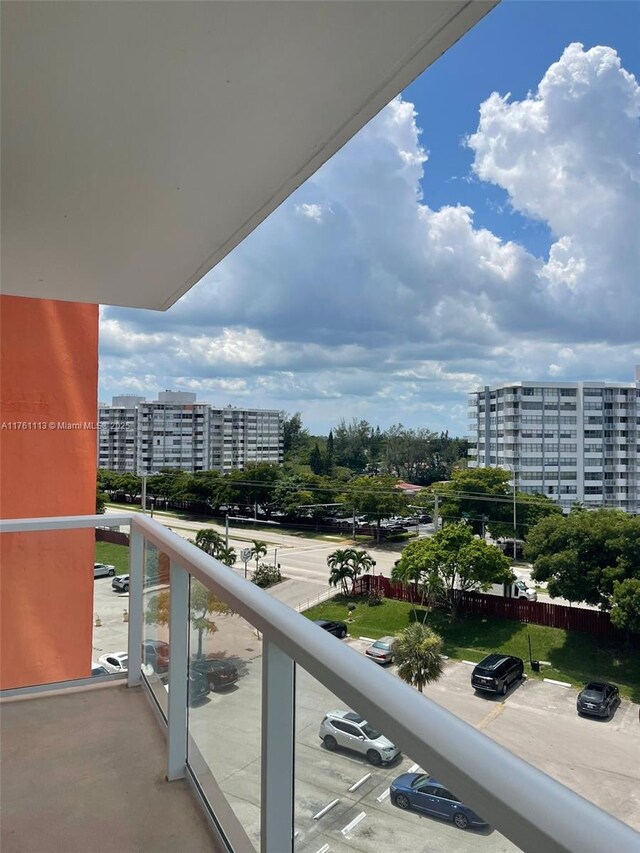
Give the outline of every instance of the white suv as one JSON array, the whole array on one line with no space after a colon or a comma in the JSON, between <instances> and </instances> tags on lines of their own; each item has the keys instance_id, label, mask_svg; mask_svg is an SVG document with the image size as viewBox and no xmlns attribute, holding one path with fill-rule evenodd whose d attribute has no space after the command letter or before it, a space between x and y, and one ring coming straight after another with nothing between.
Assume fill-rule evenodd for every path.
<instances>
[{"instance_id":1,"label":"white suv","mask_svg":"<svg viewBox=\"0 0 640 853\"><path fill-rule=\"evenodd\" d=\"M350 711L336 710L326 713L320 727L319 736L327 749L332 751L339 747L345 748L364 755L370 763L376 766L393 760L400 754L400 750L389 740L378 732L359 715Z\"/></svg>"}]
</instances>

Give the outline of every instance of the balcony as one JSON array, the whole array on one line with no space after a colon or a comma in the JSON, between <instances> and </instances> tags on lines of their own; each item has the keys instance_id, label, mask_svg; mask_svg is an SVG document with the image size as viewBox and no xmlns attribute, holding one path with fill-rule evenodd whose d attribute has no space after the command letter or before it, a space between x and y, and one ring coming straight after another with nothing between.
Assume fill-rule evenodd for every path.
<instances>
[{"instance_id":1,"label":"balcony","mask_svg":"<svg viewBox=\"0 0 640 853\"><path fill-rule=\"evenodd\" d=\"M4 691L3 726L3 853L41 849L87 850L99 836L101 853L142 849L151 851L210 850L271 853L381 850L364 830L351 844L351 835L366 815L355 792L368 776L348 787L317 747L316 733L323 709L353 707L398 746L415 769L426 768L487 820L493 830L471 836L442 821L429 821L430 848L447 853L467 850L595 853L604 837L611 850L637 851L640 838L631 828L562 785L347 646L146 515L124 515L0 521L0 531L6 534L93 528L105 524L130 527L130 578L127 631L129 660L127 679L117 675ZM203 637L198 602L203 592L233 612L217 611L216 655L236 664L239 687L204 697L195 691ZM407 824L399 808L387 817L404 829L387 840L396 850L416 850L424 841L425 825L419 820ZM333 806L351 817L342 829L320 821ZM168 567L168 583L159 581L162 562ZM309 744L300 742L301 732L310 732Z\"/></svg>"}]
</instances>

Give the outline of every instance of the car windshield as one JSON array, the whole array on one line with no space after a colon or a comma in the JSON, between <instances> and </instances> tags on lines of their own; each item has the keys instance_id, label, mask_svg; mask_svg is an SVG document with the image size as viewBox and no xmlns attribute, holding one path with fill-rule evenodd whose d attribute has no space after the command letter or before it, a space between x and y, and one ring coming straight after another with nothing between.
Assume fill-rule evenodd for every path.
<instances>
[{"instance_id":1,"label":"car windshield","mask_svg":"<svg viewBox=\"0 0 640 853\"><path fill-rule=\"evenodd\" d=\"M373 648L381 649L386 651L390 650L390 644L385 642L378 641L373 644Z\"/></svg>"},{"instance_id":2,"label":"car windshield","mask_svg":"<svg viewBox=\"0 0 640 853\"><path fill-rule=\"evenodd\" d=\"M423 774L416 777L411 784L411 788L416 788L429 781L430 777L426 774Z\"/></svg>"},{"instance_id":3,"label":"car windshield","mask_svg":"<svg viewBox=\"0 0 640 853\"><path fill-rule=\"evenodd\" d=\"M367 723L363 723L361 726L362 730L367 738L371 740L376 740L381 737L380 733Z\"/></svg>"},{"instance_id":4,"label":"car windshield","mask_svg":"<svg viewBox=\"0 0 640 853\"><path fill-rule=\"evenodd\" d=\"M585 698L600 699L603 697L605 690L604 685L591 683L586 686L583 691L583 695Z\"/></svg>"}]
</instances>

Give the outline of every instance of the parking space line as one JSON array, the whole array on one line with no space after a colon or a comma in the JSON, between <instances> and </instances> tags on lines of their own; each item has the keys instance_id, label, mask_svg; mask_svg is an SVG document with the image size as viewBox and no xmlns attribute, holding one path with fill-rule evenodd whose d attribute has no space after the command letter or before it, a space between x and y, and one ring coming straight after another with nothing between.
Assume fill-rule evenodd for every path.
<instances>
[{"instance_id":1,"label":"parking space line","mask_svg":"<svg viewBox=\"0 0 640 853\"><path fill-rule=\"evenodd\" d=\"M348 824L341 830L341 834L346 838L351 831L366 817L366 813L363 811L358 815Z\"/></svg>"},{"instance_id":2,"label":"parking space line","mask_svg":"<svg viewBox=\"0 0 640 853\"><path fill-rule=\"evenodd\" d=\"M547 683L549 683L568 688L570 688L572 685L569 683L557 680L545 678L542 680Z\"/></svg>"},{"instance_id":3,"label":"parking space line","mask_svg":"<svg viewBox=\"0 0 640 853\"><path fill-rule=\"evenodd\" d=\"M352 792L356 790L369 779L371 778L372 773L368 773L350 787L348 789L349 792Z\"/></svg>"},{"instance_id":4,"label":"parking space line","mask_svg":"<svg viewBox=\"0 0 640 853\"><path fill-rule=\"evenodd\" d=\"M329 853L330 849L330 848L329 844L325 844L315 853Z\"/></svg>"},{"instance_id":5,"label":"parking space line","mask_svg":"<svg viewBox=\"0 0 640 853\"><path fill-rule=\"evenodd\" d=\"M381 795L377 797L377 802L381 802L385 800L388 797L390 793L390 788L388 788L384 791L383 791Z\"/></svg>"},{"instance_id":6,"label":"parking space line","mask_svg":"<svg viewBox=\"0 0 640 853\"><path fill-rule=\"evenodd\" d=\"M415 763L409 768L408 772L411 773L417 772L420 768L421 769L419 764Z\"/></svg>"},{"instance_id":7,"label":"parking space line","mask_svg":"<svg viewBox=\"0 0 640 853\"><path fill-rule=\"evenodd\" d=\"M334 807L340 802L340 798L336 798L330 803L322 809L315 815L313 816L313 820L318 820L326 814L330 810Z\"/></svg>"},{"instance_id":8,"label":"parking space line","mask_svg":"<svg viewBox=\"0 0 640 853\"><path fill-rule=\"evenodd\" d=\"M357 639L359 639L363 641L370 642L372 643L376 641L374 639L362 636L361 636Z\"/></svg>"},{"instance_id":9,"label":"parking space line","mask_svg":"<svg viewBox=\"0 0 640 853\"><path fill-rule=\"evenodd\" d=\"M504 700L491 709L475 726L479 731L485 728L504 711L505 707Z\"/></svg>"}]
</instances>

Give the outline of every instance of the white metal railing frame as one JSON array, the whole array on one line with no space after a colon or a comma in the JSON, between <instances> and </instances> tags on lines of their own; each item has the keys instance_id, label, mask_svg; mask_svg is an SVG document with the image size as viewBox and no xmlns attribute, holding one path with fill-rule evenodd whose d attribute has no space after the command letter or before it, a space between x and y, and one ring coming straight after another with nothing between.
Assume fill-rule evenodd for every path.
<instances>
[{"instance_id":1,"label":"white metal railing frame","mask_svg":"<svg viewBox=\"0 0 640 853\"><path fill-rule=\"evenodd\" d=\"M130 524L132 536L131 567L140 601L129 604L141 631L142 577L142 538L168 555L171 562L171 585L184 583L179 572L190 573L263 633L262 803L262 853L282 853L293 848L293 735L290 726L295 710L295 662L366 717L421 766L440 779L495 827L523 850L533 853L598 853L605 838L608 849L634 853L640 850L640 833L543 773L381 668L373 667L353 650L318 629L311 622L156 521L138 513L108 515L109 526ZM0 533L94 527L105 523L104 515L58 518L0 520ZM180 708L176 716L184 732L174 732L173 755L169 719L169 767L179 768L186 759L186 715ZM186 655L183 664L176 663L170 677L183 682L187 661ZM185 597L178 594L176 599L186 621ZM140 646L140 642L129 648L130 657ZM136 682L135 671L129 683ZM283 713L288 725L282 726Z\"/></svg>"}]
</instances>

